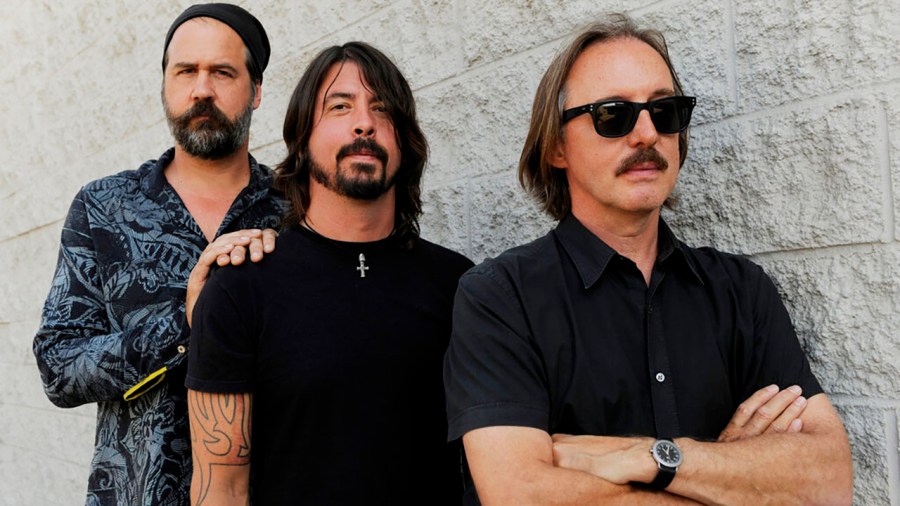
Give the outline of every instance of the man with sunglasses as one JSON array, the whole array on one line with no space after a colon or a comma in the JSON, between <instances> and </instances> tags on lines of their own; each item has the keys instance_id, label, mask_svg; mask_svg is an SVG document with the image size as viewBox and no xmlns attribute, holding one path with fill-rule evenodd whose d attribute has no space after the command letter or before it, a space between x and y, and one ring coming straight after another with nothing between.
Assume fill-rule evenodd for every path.
<instances>
[{"instance_id":1,"label":"man with sunglasses","mask_svg":"<svg viewBox=\"0 0 900 506\"><path fill-rule=\"evenodd\" d=\"M530 128L519 165L520 182L560 224L550 234L473 268L461 280L454 307L453 333L445 364L450 440L462 438L469 470L467 502L481 504L710 503L849 503L852 492L852 470L847 437L839 418L812 374L775 286L759 267L745 259L706 248L692 249L677 239L660 216L687 153L687 129L695 99L684 96L661 33L638 29L628 17L615 15L580 34L552 63L537 90Z\"/></svg>"}]
</instances>

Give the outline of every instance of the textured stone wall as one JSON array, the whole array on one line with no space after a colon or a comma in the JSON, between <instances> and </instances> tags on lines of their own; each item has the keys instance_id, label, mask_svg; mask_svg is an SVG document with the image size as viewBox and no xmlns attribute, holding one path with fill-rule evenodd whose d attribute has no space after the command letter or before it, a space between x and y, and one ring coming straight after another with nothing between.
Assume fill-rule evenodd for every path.
<instances>
[{"instance_id":1,"label":"textured stone wall","mask_svg":"<svg viewBox=\"0 0 900 506\"><path fill-rule=\"evenodd\" d=\"M677 190L682 204L666 216L686 241L750 255L770 272L784 296L813 367L841 414L850 435L856 472L855 503L900 506L900 434L900 338L897 326L900 307L900 225L895 217L900 201L900 5L897 0L753 0L515 1L431 0L298 2L240 1L265 23L274 49L252 135L252 150L259 160L273 165L284 155L279 130L291 89L311 56L327 45L357 39L377 44L400 64L416 92L421 119L432 148L426 176L424 236L464 252L477 261L544 233L551 225L516 185L514 169L526 129L533 93L542 72L567 35L599 13L627 5L633 16L664 29L686 90L699 97L688 158ZM44 398L30 344L51 279L62 220L74 193L87 181L136 166L171 145L159 99L161 46L167 26L189 1L6 0L0 8L0 286L0 504L80 504L92 449L95 408L57 409Z\"/></svg>"}]
</instances>

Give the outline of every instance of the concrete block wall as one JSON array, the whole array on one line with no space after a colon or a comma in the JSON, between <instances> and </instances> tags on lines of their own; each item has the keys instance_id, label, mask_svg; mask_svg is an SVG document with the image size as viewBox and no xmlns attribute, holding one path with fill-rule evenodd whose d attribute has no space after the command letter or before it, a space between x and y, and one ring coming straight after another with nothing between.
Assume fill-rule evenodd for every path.
<instances>
[{"instance_id":1,"label":"concrete block wall","mask_svg":"<svg viewBox=\"0 0 900 506\"><path fill-rule=\"evenodd\" d=\"M665 216L687 242L747 254L765 267L780 288L817 375L839 410L851 437L856 475L855 504L900 506L900 340L897 315L900 310L900 222L895 218L900 200L900 4L895 0L657 0L611 1L337 0L333 2L239 1L258 16L268 29L274 50L252 132L252 151L262 162L276 164L284 154L279 131L290 92L309 59L324 46L356 39L373 43L395 58L416 91L421 120L432 149L425 180L423 235L479 260L543 234L552 225L516 185L515 170L537 82L556 50L576 28L601 13L626 7L633 16L664 30L685 88L700 99L691 133L691 149L677 189L681 204ZM171 144L159 99L161 46L169 23L190 1L7 0L0 9L0 261L0 504L77 504L82 502L93 439L94 406L58 410L45 399L30 349L52 273L62 221L73 195L83 183L156 157Z\"/></svg>"}]
</instances>

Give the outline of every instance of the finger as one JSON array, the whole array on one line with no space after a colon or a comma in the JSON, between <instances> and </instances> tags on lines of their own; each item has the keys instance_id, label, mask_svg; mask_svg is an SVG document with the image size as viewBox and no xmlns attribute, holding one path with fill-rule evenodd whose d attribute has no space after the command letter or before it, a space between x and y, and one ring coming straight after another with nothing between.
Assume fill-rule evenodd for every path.
<instances>
[{"instance_id":1,"label":"finger","mask_svg":"<svg viewBox=\"0 0 900 506\"><path fill-rule=\"evenodd\" d=\"M246 257L247 251L247 247L243 246L236 245L231 251L230 256L230 260L231 264L236 266L241 265L244 261Z\"/></svg>"},{"instance_id":2,"label":"finger","mask_svg":"<svg viewBox=\"0 0 900 506\"><path fill-rule=\"evenodd\" d=\"M256 262L260 261L264 255L264 246L262 238L253 238L248 245L250 256L251 261Z\"/></svg>"},{"instance_id":3,"label":"finger","mask_svg":"<svg viewBox=\"0 0 900 506\"><path fill-rule=\"evenodd\" d=\"M263 231L259 229L242 229L242 230L221 234L217 239L221 238L225 238L231 240L237 238L258 238L263 235Z\"/></svg>"},{"instance_id":4,"label":"finger","mask_svg":"<svg viewBox=\"0 0 900 506\"><path fill-rule=\"evenodd\" d=\"M270 253L275 250L275 245L278 234L276 230L270 229L264 229L262 235L263 249L264 253Z\"/></svg>"},{"instance_id":5,"label":"finger","mask_svg":"<svg viewBox=\"0 0 900 506\"><path fill-rule=\"evenodd\" d=\"M798 418L793 420L790 425L787 431L789 433L797 433L802 431L803 423L802 419Z\"/></svg>"},{"instance_id":6,"label":"finger","mask_svg":"<svg viewBox=\"0 0 900 506\"><path fill-rule=\"evenodd\" d=\"M807 406L807 401L804 397L799 396L785 408L783 412L769 425L765 432L770 433L781 433L786 432L795 420L799 420L799 418Z\"/></svg>"},{"instance_id":7,"label":"finger","mask_svg":"<svg viewBox=\"0 0 900 506\"><path fill-rule=\"evenodd\" d=\"M220 255L229 254L234 245L231 243L224 243L212 243L207 246L201 254L197 262L197 266L207 268L212 266Z\"/></svg>"},{"instance_id":8,"label":"finger","mask_svg":"<svg viewBox=\"0 0 900 506\"><path fill-rule=\"evenodd\" d=\"M795 385L781 391L757 410L748 422L745 427L750 434L754 435L758 435L768 430L771 424L780 417L785 410L799 397L803 390L798 386Z\"/></svg>"},{"instance_id":9,"label":"finger","mask_svg":"<svg viewBox=\"0 0 900 506\"><path fill-rule=\"evenodd\" d=\"M741 404L736 411L729 425L733 425L737 427L743 427L762 406L778 394L779 390L778 386L773 384L759 390Z\"/></svg>"}]
</instances>

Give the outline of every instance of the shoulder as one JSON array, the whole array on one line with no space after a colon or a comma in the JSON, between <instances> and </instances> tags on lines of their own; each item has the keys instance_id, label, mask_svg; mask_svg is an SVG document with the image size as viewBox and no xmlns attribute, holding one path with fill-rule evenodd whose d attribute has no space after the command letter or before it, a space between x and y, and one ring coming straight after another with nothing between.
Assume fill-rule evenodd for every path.
<instances>
[{"instance_id":1,"label":"shoulder","mask_svg":"<svg viewBox=\"0 0 900 506\"><path fill-rule=\"evenodd\" d=\"M84 185L81 190L82 194L89 196L104 194L111 192L122 192L135 191L139 188L140 178L140 169L136 170L129 170L97 179Z\"/></svg>"},{"instance_id":2,"label":"shoulder","mask_svg":"<svg viewBox=\"0 0 900 506\"><path fill-rule=\"evenodd\" d=\"M464 277L467 283L482 283L489 279L511 287L521 284L529 279L543 277L548 269L558 268L561 259L558 245L551 232L528 243L514 247L493 258L488 258L468 271Z\"/></svg>"},{"instance_id":3,"label":"shoulder","mask_svg":"<svg viewBox=\"0 0 900 506\"><path fill-rule=\"evenodd\" d=\"M711 247L691 248L682 243L681 245L686 256L694 269L705 283L728 283L739 289L744 289L756 287L762 282L770 282L769 278L762 267L745 256L721 251Z\"/></svg>"},{"instance_id":4,"label":"shoulder","mask_svg":"<svg viewBox=\"0 0 900 506\"><path fill-rule=\"evenodd\" d=\"M158 164L158 160L152 159L144 162L136 169L126 170L94 180L84 185L80 190L79 195L87 199L96 198L104 199L117 194L126 195L140 191L141 183L142 179L150 174L154 167Z\"/></svg>"},{"instance_id":5,"label":"shoulder","mask_svg":"<svg viewBox=\"0 0 900 506\"><path fill-rule=\"evenodd\" d=\"M274 251L265 255L259 262L252 262L248 260L239 266L229 265L222 267L213 267L210 277L221 288L238 291L259 290L264 292L270 281L286 274L286 272L299 266L306 266L315 259L301 255L309 252L310 248L305 247L308 241L296 229L288 229L280 233L276 241Z\"/></svg>"},{"instance_id":6,"label":"shoulder","mask_svg":"<svg viewBox=\"0 0 900 506\"><path fill-rule=\"evenodd\" d=\"M445 247L431 242L420 237L416 242L409 254L423 264L436 275L441 275L450 277L455 284L461 275L475 264L465 256L457 252Z\"/></svg>"}]
</instances>

